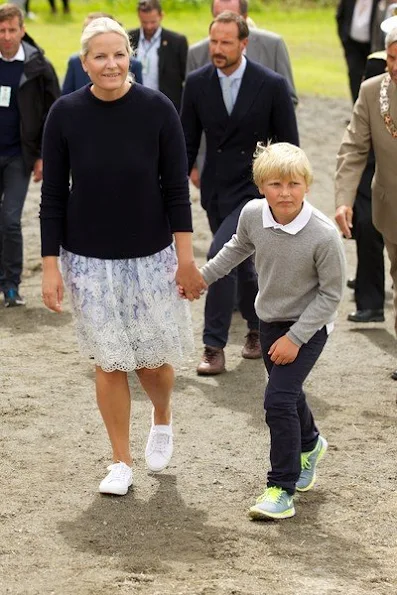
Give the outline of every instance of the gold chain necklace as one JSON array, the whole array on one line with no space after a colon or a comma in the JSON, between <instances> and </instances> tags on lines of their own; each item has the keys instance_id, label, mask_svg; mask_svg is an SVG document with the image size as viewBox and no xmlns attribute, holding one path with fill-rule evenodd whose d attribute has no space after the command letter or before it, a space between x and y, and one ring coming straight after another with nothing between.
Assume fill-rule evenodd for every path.
<instances>
[{"instance_id":1,"label":"gold chain necklace","mask_svg":"<svg viewBox=\"0 0 397 595\"><path fill-rule=\"evenodd\" d=\"M385 123L386 128L393 138L397 138L397 128L392 119L390 113L390 108L388 92L389 87L391 83L391 79L390 74L386 74L381 83L380 90L380 112L383 119Z\"/></svg>"}]
</instances>

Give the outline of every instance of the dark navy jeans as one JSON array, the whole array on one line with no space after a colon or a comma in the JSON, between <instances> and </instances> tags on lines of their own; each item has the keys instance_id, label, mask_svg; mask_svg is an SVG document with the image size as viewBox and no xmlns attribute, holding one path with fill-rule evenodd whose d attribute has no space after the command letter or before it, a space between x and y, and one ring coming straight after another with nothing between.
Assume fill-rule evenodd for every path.
<instances>
[{"instance_id":1,"label":"dark navy jeans","mask_svg":"<svg viewBox=\"0 0 397 595\"><path fill-rule=\"evenodd\" d=\"M14 157L0 157L0 291L6 291L10 289L18 289L21 279L23 260L23 244L21 228L21 217L31 175L26 173L21 155Z\"/></svg>"},{"instance_id":2,"label":"dark navy jeans","mask_svg":"<svg viewBox=\"0 0 397 595\"><path fill-rule=\"evenodd\" d=\"M270 457L271 469L268 474L267 481L267 487L276 486L281 487L291 494L295 493L295 485L299 477L301 469L301 452L309 452L315 447L319 434L303 390L303 383L310 372L321 353L327 340L327 332L325 327L315 333L308 343L301 346L294 362L284 365L275 365L267 354L272 344L279 338L286 334L293 322L280 322L266 323L260 320L260 338L263 357L269 377L265 393L264 406L266 413L266 422L270 430Z\"/></svg>"},{"instance_id":3,"label":"dark navy jeans","mask_svg":"<svg viewBox=\"0 0 397 595\"><path fill-rule=\"evenodd\" d=\"M205 320L203 336L203 341L205 345L222 348L226 345L233 312L235 304L236 288L238 280L238 306L243 317L247 322L248 330L258 330L259 321L254 308L254 303L258 290L257 277L252 258L249 257L224 277L209 286L205 307ZM212 259L232 237L236 231L239 216L243 206L242 204L224 219L219 216L215 207L208 209L207 214L210 227L213 234L213 239L207 257Z\"/></svg>"}]
</instances>

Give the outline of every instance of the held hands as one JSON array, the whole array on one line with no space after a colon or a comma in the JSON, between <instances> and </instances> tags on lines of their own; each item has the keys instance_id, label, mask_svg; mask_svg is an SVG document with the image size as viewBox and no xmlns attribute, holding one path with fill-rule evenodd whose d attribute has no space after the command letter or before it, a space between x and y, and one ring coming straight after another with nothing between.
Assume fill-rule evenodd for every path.
<instances>
[{"instance_id":1,"label":"held hands","mask_svg":"<svg viewBox=\"0 0 397 595\"><path fill-rule=\"evenodd\" d=\"M277 365L283 365L291 363L295 360L297 356L299 351L299 347L285 335L274 342L270 348L268 354L272 362Z\"/></svg>"},{"instance_id":2,"label":"held hands","mask_svg":"<svg viewBox=\"0 0 397 595\"><path fill-rule=\"evenodd\" d=\"M341 231L345 238L350 239L352 236L351 230L353 226L352 224L353 212L352 208L346 205L342 205L337 208L335 215L335 219Z\"/></svg>"},{"instance_id":3,"label":"held hands","mask_svg":"<svg viewBox=\"0 0 397 595\"><path fill-rule=\"evenodd\" d=\"M186 298L190 301L197 299L202 295L207 288L208 287L194 261L187 264L179 264L176 274L175 279L178 286L179 295L184 298Z\"/></svg>"},{"instance_id":4,"label":"held hands","mask_svg":"<svg viewBox=\"0 0 397 595\"><path fill-rule=\"evenodd\" d=\"M62 277L57 265L53 266L49 266L44 263L43 266L42 291L42 298L46 307L53 311L58 313L62 311L62 307L61 306L63 298L64 290Z\"/></svg>"}]
</instances>

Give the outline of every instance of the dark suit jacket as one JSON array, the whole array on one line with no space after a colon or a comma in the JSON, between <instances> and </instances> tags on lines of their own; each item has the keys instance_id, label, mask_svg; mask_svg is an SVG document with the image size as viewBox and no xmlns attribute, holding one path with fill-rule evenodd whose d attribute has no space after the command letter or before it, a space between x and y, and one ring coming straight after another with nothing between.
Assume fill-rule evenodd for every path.
<instances>
[{"instance_id":1,"label":"dark suit jacket","mask_svg":"<svg viewBox=\"0 0 397 595\"><path fill-rule=\"evenodd\" d=\"M69 58L67 70L62 87L62 95L68 94L90 83L90 79L87 73L83 70L79 54L74 54ZM130 71L134 76L137 83L142 83L142 64L137 60L131 57L130 64Z\"/></svg>"},{"instance_id":2,"label":"dark suit jacket","mask_svg":"<svg viewBox=\"0 0 397 595\"><path fill-rule=\"evenodd\" d=\"M185 135L190 171L195 161L199 146L202 130L206 137L206 155L201 180L201 200L203 208L207 210L211 202L217 201L220 216L225 217L241 204L261 195L252 180L252 161L257 142L284 141L298 145L299 141L294 106L284 77L258 64L247 59L247 64L233 111L229 117L224 104L221 88L217 71L213 65L204 66L188 75L186 82L182 104L181 117Z\"/></svg>"},{"instance_id":3,"label":"dark suit jacket","mask_svg":"<svg viewBox=\"0 0 397 595\"><path fill-rule=\"evenodd\" d=\"M165 94L174 104L177 110L179 111L183 86L185 78L188 45L186 37L172 31L162 28L161 38L161 42L159 50L159 90ZM135 29L128 31L133 49L136 50L139 42L140 29Z\"/></svg>"},{"instance_id":4,"label":"dark suit jacket","mask_svg":"<svg viewBox=\"0 0 397 595\"><path fill-rule=\"evenodd\" d=\"M337 9L336 19L337 21L338 34L343 44L350 36L350 31L354 9L356 0L340 0ZM376 12L377 6L379 0L374 0L373 3L371 15L371 31L372 29L372 24L374 20Z\"/></svg>"}]
</instances>

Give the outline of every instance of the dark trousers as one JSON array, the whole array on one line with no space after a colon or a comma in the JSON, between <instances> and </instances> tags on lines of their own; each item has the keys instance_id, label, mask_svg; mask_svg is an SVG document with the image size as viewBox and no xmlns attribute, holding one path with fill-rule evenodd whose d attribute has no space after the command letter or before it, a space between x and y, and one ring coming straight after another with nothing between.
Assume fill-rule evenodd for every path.
<instances>
[{"instance_id":1,"label":"dark trousers","mask_svg":"<svg viewBox=\"0 0 397 595\"><path fill-rule=\"evenodd\" d=\"M349 37L343 43L344 52L348 70L349 83L353 104L356 101L365 70L367 57L370 52L370 43L365 43L356 41Z\"/></svg>"},{"instance_id":2,"label":"dark trousers","mask_svg":"<svg viewBox=\"0 0 397 595\"><path fill-rule=\"evenodd\" d=\"M295 486L301 471L301 452L309 452L315 447L319 434L303 390L303 383L310 372L321 353L327 340L327 333L325 327L315 333L308 343L301 346L294 362L286 365L274 365L268 354L269 349L276 340L286 334L293 322L282 322L266 323L260 320L260 338L263 357L269 377L265 393L264 406L266 413L266 422L270 430L270 457L271 469L268 473L267 480L267 487L277 486L281 487L291 494L295 493Z\"/></svg>"},{"instance_id":3,"label":"dark trousers","mask_svg":"<svg viewBox=\"0 0 397 595\"><path fill-rule=\"evenodd\" d=\"M31 175L26 173L21 155L15 157L0 157L0 291L6 291L10 289L17 289L21 280L23 261L23 244L21 228L21 217Z\"/></svg>"},{"instance_id":4,"label":"dark trousers","mask_svg":"<svg viewBox=\"0 0 397 595\"><path fill-rule=\"evenodd\" d=\"M250 330L258 329L259 323L254 307L254 301L258 291L257 276L251 256L241 263L226 276L212 284L208 290L205 306L205 319L203 337L204 344L214 347L222 347L226 345L234 307L237 281L238 279L238 303L239 309ZM221 218L215 205L207 210L208 219L213 238L207 257L212 259L231 238L236 231L239 216L243 205L237 208L225 218Z\"/></svg>"},{"instance_id":5,"label":"dark trousers","mask_svg":"<svg viewBox=\"0 0 397 595\"><path fill-rule=\"evenodd\" d=\"M357 263L355 293L355 300L358 310L369 309L384 309L385 293L384 244L382 235L377 231L372 222L371 200L361 195L358 195L354 205L353 217L354 237L356 241L357 253Z\"/></svg>"}]
</instances>

